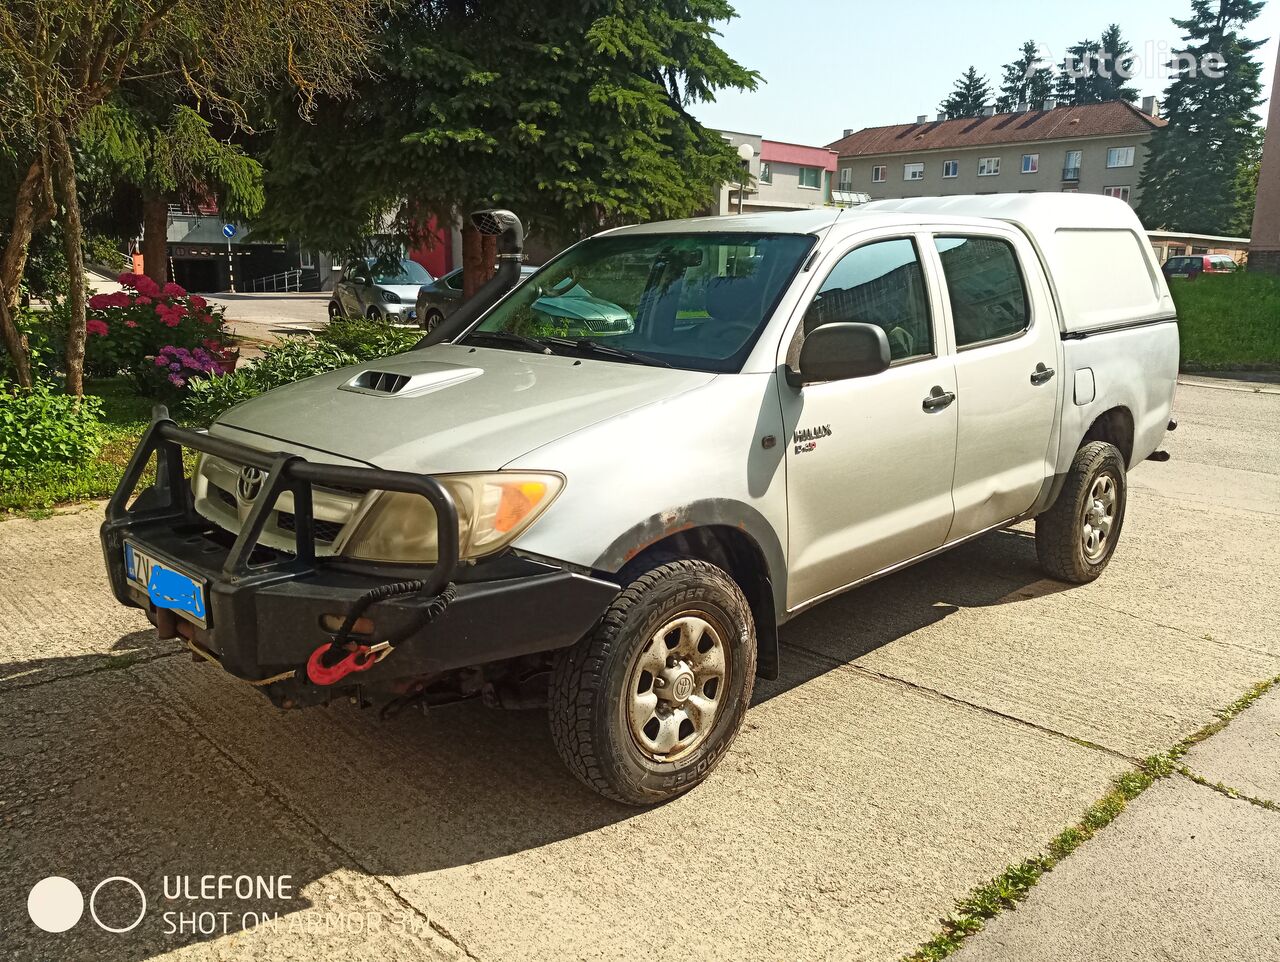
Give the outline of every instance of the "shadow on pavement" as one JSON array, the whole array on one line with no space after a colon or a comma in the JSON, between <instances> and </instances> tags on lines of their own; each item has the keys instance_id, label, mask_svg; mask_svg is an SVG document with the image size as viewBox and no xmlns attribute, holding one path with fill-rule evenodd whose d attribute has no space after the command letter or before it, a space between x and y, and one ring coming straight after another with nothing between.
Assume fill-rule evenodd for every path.
<instances>
[{"instance_id":1,"label":"shadow on pavement","mask_svg":"<svg viewBox=\"0 0 1280 962\"><path fill-rule=\"evenodd\" d=\"M385 915L414 914L371 876L389 876L399 887L447 885L447 880L406 881L406 877L451 870L556 843L632 818L638 810L602 800L572 779L555 755L542 712L494 712L472 702L384 721L346 705L281 713L248 687L183 655L162 656L170 646L139 632L120 638L118 653L0 665L0 716L5 736L0 742L0 807L5 843L0 930L13 958L92 958L109 962L145 960L189 943L225 938L216 913L228 912L229 933L246 944L339 919L377 904ZM1028 535L1006 531L824 604L784 628L783 681L759 684L757 701L767 700L964 607L1002 604L1045 591ZM26 896L35 882L49 875L65 875L87 895L104 878L123 875L139 882L148 897L143 923L127 934L106 933L85 916L72 930L56 935L39 931L26 915ZM164 879L225 875L290 876L294 897L216 898L210 901L166 901ZM138 912L137 894L119 882L104 889L95 905L104 924L125 927ZM177 913L213 913L214 931L179 931ZM320 957L325 944L310 933L296 938L302 953ZM279 914L279 921L257 928L245 913ZM277 957L274 943L259 943L258 952Z\"/></svg>"}]
</instances>

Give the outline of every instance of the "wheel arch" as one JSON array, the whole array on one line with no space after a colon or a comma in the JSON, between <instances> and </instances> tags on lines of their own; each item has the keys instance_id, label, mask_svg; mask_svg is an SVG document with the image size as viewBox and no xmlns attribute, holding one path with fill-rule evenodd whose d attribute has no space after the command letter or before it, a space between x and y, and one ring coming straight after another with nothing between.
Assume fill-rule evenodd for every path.
<instances>
[{"instance_id":1,"label":"wheel arch","mask_svg":"<svg viewBox=\"0 0 1280 962\"><path fill-rule=\"evenodd\" d=\"M1132 461L1134 448L1135 424L1133 415L1129 408L1123 405L1117 405L1105 411L1096 417L1077 446L1076 450L1092 441L1101 441L1113 444L1120 452L1127 468L1133 468Z\"/></svg>"},{"instance_id":2,"label":"wheel arch","mask_svg":"<svg viewBox=\"0 0 1280 962\"><path fill-rule=\"evenodd\" d=\"M778 626L781 599L785 597L785 555L781 544L763 517L747 506L730 502L705 502L674 515L669 513L652 518L620 537L605 553L595 567L619 574L625 584L659 559L692 558L709 562L727 572L741 588L751 608L756 625L757 641L757 676L772 680L779 675Z\"/></svg>"}]
</instances>

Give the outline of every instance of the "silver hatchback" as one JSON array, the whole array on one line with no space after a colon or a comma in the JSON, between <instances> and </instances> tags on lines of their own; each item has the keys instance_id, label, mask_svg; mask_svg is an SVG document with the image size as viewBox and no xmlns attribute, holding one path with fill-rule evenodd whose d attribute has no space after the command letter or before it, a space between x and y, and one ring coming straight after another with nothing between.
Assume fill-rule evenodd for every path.
<instances>
[{"instance_id":1,"label":"silver hatchback","mask_svg":"<svg viewBox=\"0 0 1280 962\"><path fill-rule=\"evenodd\" d=\"M367 317L374 320L384 320L395 323L417 321L415 302L420 286L433 283L433 276L418 263L407 258L400 259L396 272L378 270L386 264L373 258L354 258L346 264L340 280L335 284L328 307L329 317Z\"/></svg>"}]
</instances>

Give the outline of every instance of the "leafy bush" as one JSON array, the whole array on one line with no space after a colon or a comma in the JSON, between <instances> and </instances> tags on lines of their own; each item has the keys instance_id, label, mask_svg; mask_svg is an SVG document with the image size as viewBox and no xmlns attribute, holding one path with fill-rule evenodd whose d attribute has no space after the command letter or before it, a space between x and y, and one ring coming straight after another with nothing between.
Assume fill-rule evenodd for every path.
<instances>
[{"instance_id":1,"label":"leafy bush","mask_svg":"<svg viewBox=\"0 0 1280 962\"><path fill-rule=\"evenodd\" d=\"M365 318L336 318L316 335L317 340L331 345L349 353L362 360L368 360L392 355L409 349L423 337L422 330L398 328L381 321L375 321Z\"/></svg>"},{"instance_id":2,"label":"leafy bush","mask_svg":"<svg viewBox=\"0 0 1280 962\"><path fill-rule=\"evenodd\" d=\"M1172 279L1169 286L1178 312L1183 368L1188 370L1280 368L1280 278L1257 273L1241 272L1233 274L1202 274L1193 280Z\"/></svg>"},{"instance_id":3,"label":"leafy bush","mask_svg":"<svg viewBox=\"0 0 1280 962\"><path fill-rule=\"evenodd\" d=\"M97 454L101 441L102 406L98 398L89 396L78 398L57 391L44 384L32 389L23 389L0 382L0 473L35 468L49 464L84 464Z\"/></svg>"},{"instance_id":4,"label":"leafy bush","mask_svg":"<svg viewBox=\"0 0 1280 962\"><path fill-rule=\"evenodd\" d=\"M164 387L164 377L158 375L154 358L161 348L201 349L221 357L229 342L223 327L223 312L198 295L189 295L179 284L170 283L161 288L146 276L125 272L118 277L125 291L95 295L89 299L89 318L87 322L86 367L91 374L103 377L126 371L134 381L139 392L145 394Z\"/></svg>"},{"instance_id":5,"label":"leafy bush","mask_svg":"<svg viewBox=\"0 0 1280 962\"><path fill-rule=\"evenodd\" d=\"M39 311L19 306L14 315L14 322L20 334L26 338L31 370L37 380L49 379L61 366L65 343L66 311L61 305L55 305L53 309ZM0 350L0 382L15 379L16 373L10 356L7 351Z\"/></svg>"},{"instance_id":6,"label":"leafy bush","mask_svg":"<svg viewBox=\"0 0 1280 962\"><path fill-rule=\"evenodd\" d=\"M224 376L189 381L184 407L191 420L199 424L208 424L224 411L237 404L277 387L359 362L359 358L330 344L303 339L292 339L281 344L266 348L262 357L250 364Z\"/></svg>"}]
</instances>

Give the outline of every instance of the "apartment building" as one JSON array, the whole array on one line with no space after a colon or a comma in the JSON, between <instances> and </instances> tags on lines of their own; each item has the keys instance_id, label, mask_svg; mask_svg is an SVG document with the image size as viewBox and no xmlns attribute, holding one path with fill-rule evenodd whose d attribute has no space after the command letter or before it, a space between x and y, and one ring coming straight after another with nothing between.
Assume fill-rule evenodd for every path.
<instances>
[{"instance_id":1,"label":"apartment building","mask_svg":"<svg viewBox=\"0 0 1280 962\"><path fill-rule=\"evenodd\" d=\"M720 214L809 209L830 206L847 206L866 201L868 197L858 197L849 192L841 193L835 190L833 180L837 166L837 153L832 149L770 140L757 135L732 131L720 131L723 138L733 147L740 148L745 144L751 148L753 156L743 162L741 178L721 186L718 207L709 213Z\"/></svg>"},{"instance_id":2,"label":"apartment building","mask_svg":"<svg viewBox=\"0 0 1280 962\"><path fill-rule=\"evenodd\" d=\"M1026 108L998 115L991 107L983 117L954 120L918 118L915 123L846 131L844 137L828 146L838 154L835 190L868 192L872 199L1046 191L1074 191L1110 195L1135 205L1141 193L1140 178L1152 133L1167 123L1157 115L1156 99L1147 97L1141 108L1122 102L1072 107L1046 101L1041 109Z\"/></svg>"}]
</instances>

